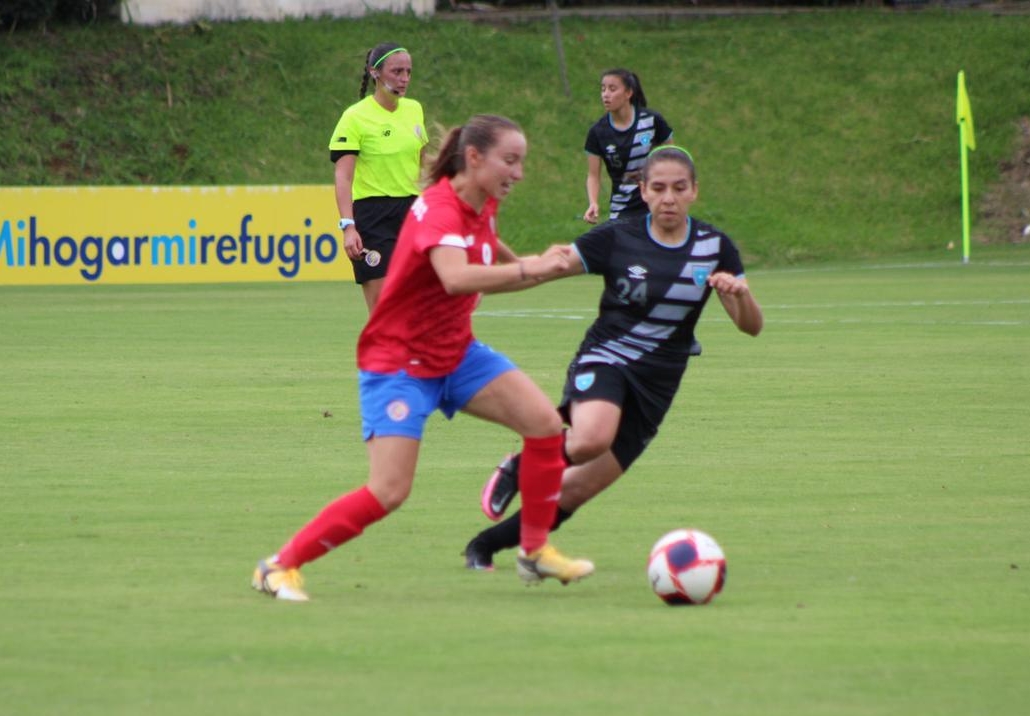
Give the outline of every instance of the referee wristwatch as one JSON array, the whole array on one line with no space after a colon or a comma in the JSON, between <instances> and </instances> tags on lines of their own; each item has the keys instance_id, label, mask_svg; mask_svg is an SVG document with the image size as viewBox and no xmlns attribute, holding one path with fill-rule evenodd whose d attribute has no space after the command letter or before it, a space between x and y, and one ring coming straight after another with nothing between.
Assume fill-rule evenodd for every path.
<instances>
[{"instance_id":1,"label":"referee wristwatch","mask_svg":"<svg viewBox=\"0 0 1030 716\"><path fill-rule=\"evenodd\" d=\"M356 225L354 219L350 218L340 218L338 225L340 230L344 230L350 226Z\"/></svg>"}]
</instances>

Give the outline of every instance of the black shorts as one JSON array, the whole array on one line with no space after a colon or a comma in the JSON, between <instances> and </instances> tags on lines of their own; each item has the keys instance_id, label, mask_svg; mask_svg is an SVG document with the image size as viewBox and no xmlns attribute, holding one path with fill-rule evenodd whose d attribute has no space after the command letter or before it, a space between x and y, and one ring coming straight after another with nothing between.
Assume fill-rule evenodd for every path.
<instances>
[{"instance_id":1,"label":"black shorts","mask_svg":"<svg viewBox=\"0 0 1030 716\"><path fill-rule=\"evenodd\" d=\"M571 403L589 400L601 400L621 406L621 416L616 435L610 448L623 471L627 471L634 461L640 456L657 433L659 427L670 407L682 377L682 372L675 372L663 377L649 374L647 383L640 380L628 370L602 363L580 365L575 359L569 367L559 409L566 421L570 420Z\"/></svg>"},{"instance_id":2,"label":"black shorts","mask_svg":"<svg viewBox=\"0 0 1030 716\"><path fill-rule=\"evenodd\" d=\"M404 220L416 196L408 197L370 197L358 200L353 203L355 225L365 249L377 251L379 255L378 263L367 261L363 258L352 261L356 283L361 284L367 281L385 277L388 265L396 244L397 238Z\"/></svg>"}]
</instances>

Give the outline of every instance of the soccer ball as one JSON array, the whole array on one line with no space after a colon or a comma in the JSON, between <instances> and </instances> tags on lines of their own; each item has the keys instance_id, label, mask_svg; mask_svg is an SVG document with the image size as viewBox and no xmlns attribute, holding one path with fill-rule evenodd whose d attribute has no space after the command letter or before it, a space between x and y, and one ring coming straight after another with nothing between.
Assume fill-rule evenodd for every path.
<instances>
[{"instance_id":1,"label":"soccer ball","mask_svg":"<svg viewBox=\"0 0 1030 716\"><path fill-rule=\"evenodd\" d=\"M677 529L661 537L651 550L647 570L650 583L655 594L669 605L684 605L705 604L712 600L723 588L726 578L726 561L722 549L710 535L695 529Z\"/></svg>"}]
</instances>

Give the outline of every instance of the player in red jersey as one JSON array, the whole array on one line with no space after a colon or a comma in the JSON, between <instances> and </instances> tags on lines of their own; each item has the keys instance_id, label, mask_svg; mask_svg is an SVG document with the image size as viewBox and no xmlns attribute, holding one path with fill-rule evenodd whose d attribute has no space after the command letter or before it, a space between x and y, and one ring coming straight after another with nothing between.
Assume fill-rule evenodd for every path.
<instances>
[{"instance_id":1,"label":"player in red jersey","mask_svg":"<svg viewBox=\"0 0 1030 716\"><path fill-rule=\"evenodd\" d=\"M592 562L567 558L546 541L555 520L563 469L561 417L544 392L505 356L474 339L470 318L481 294L524 289L568 271L570 256L568 248L553 246L541 255L518 258L496 237L496 207L522 177L527 141L518 125L503 117L479 115L448 134L429 174L432 185L416 200L404 222L381 295L358 342L359 385L363 430L371 464L367 484L332 501L273 556L258 563L251 585L281 600L307 601L299 568L358 535L401 505L411 491L425 420L438 408L449 418L459 411L509 427L524 437L519 479L523 502L518 573L528 583L551 577L567 584L593 573Z\"/></svg>"}]
</instances>

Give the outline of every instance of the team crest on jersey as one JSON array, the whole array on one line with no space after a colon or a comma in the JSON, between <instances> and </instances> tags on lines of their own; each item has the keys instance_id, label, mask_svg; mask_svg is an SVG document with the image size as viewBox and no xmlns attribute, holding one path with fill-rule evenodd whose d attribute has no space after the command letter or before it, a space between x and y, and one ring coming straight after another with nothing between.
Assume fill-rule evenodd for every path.
<instances>
[{"instance_id":1,"label":"team crest on jersey","mask_svg":"<svg viewBox=\"0 0 1030 716\"><path fill-rule=\"evenodd\" d=\"M704 286L709 276L716 266L715 262L688 262L686 269L686 273L691 277L695 285L700 286Z\"/></svg>"},{"instance_id":2,"label":"team crest on jersey","mask_svg":"<svg viewBox=\"0 0 1030 716\"><path fill-rule=\"evenodd\" d=\"M387 405L386 411L389 418L395 422L400 422L406 419L410 413L410 409L407 403L402 400L394 400Z\"/></svg>"},{"instance_id":3,"label":"team crest on jersey","mask_svg":"<svg viewBox=\"0 0 1030 716\"><path fill-rule=\"evenodd\" d=\"M490 266L493 262L492 249L489 244L483 243L481 250L482 261L483 265Z\"/></svg>"},{"instance_id":4,"label":"team crest on jersey","mask_svg":"<svg viewBox=\"0 0 1030 716\"><path fill-rule=\"evenodd\" d=\"M593 371L587 373L583 373L576 375L574 382L576 389L580 391L586 391L594 384L596 375Z\"/></svg>"},{"instance_id":5,"label":"team crest on jersey","mask_svg":"<svg viewBox=\"0 0 1030 716\"><path fill-rule=\"evenodd\" d=\"M641 145L645 147L649 146L652 142L654 137L655 132L653 131L644 132L639 135L639 141Z\"/></svg>"},{"instance_id":6,"label":"team crest on jersey","mask_svg":"<svg viewBox=\"0 0 1030 716\"><path fill-rule=\"evenodd\" d=\"M638 265L634 265L627 268L629 278L636 280L641 280L646 278L648 272L646 267Z\"/></svg>"}]
</instances>

